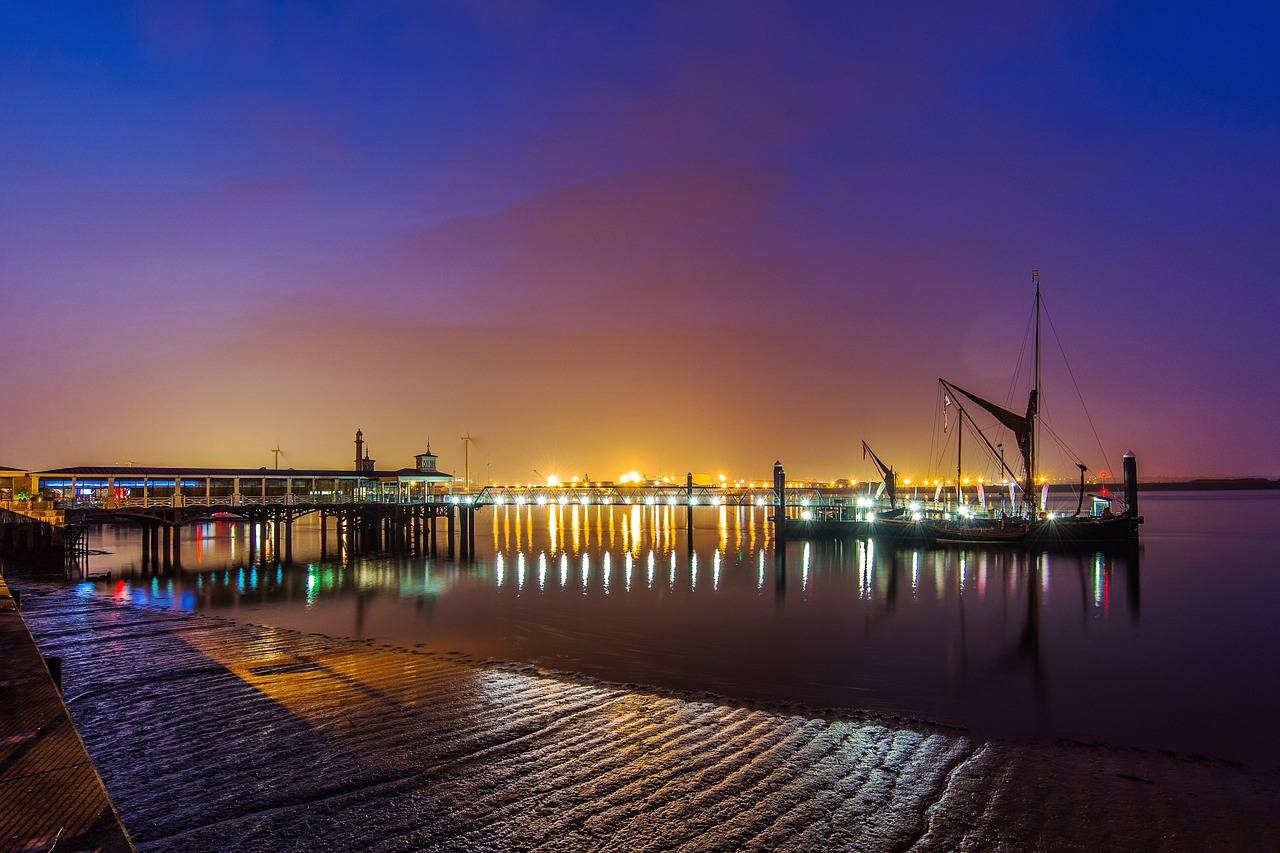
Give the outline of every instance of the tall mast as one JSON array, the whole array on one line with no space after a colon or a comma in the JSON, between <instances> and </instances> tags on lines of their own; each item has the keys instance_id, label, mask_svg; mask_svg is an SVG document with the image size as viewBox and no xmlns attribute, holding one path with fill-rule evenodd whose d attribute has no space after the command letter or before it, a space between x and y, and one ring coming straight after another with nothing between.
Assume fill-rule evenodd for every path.
<instances>
[{"instance_id":1,"label":"tall mast","mask_svg":"<svg viewBox=\"0 0 1280 853\"><path fill-rule=\"evenodd\" d=\"M957 462L956 483L957 491L956 496L957 510L958 512L962 497L962 441L963 437L964 411L957 406L959 414L957 420Z\"/></svg>"},{"instance_id":2,"label":"tall mast","mask_svg":"<svg viewBox=\"0 0 1280 853\"><path fill-rule=\"evenodd\" d=\"M1032 504L1033 511L1039 511L1039 500L1035 493L1036 455L1040 384L1040 325L1041 299L1038 269L1033 269L1032 276L1035 287L1034 377L1030 417L1030 468L1027 474L1028 478L1027 491Z\"/></svg>"}]
</instances>

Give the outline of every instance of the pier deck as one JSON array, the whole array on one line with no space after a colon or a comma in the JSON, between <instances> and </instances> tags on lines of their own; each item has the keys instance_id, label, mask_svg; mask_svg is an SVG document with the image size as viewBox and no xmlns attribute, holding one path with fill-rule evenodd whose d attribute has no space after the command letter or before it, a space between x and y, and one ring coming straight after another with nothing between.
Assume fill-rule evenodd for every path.
<instances>
[{"instance_id":1,"label":"pier deck","mask_svg":"<svg viewBox=\"0 0 1280 853\"><path fill-rule=\"evenodd\" d=\"M131 850L131 845L94 767L74 727L51 676L18 611L6 583L0 577L0 850L96 849L101 850Z\"/></svg>"},{"instance_id":2,"label":"pier deck","mask_svg":"<svg viewBox=\"0 0 1280 853\"><path fill-rule=\"evenodd\" d=\"M663 694L465 660L444 650L384 646L141 606L51 585L30 588L28 619L45 652L65 656L72 712L134 838L143 849L304 849L323 837L326 846L465 850L550 849L1273 849L1280 847L1280 776L1216 761L1075 744L987 742L960 731L901 721L842 718Z\"/></svg>"}]
</instances>

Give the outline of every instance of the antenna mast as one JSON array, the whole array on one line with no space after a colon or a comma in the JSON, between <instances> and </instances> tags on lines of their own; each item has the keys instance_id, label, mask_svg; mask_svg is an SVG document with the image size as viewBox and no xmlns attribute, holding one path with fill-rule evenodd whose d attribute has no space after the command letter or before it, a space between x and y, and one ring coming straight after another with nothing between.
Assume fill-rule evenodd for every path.
<instances>
[{"instance_id":1,"label":"antenna mast","mask_svg":"<svg viewBox=\"0 0 1280 853\"><path fill-rule=\"evenodd\" d=\"M461 439L464 444L464 489L470 491L471 484L469 472L469 447L475 441L468 431Z\"/></svg>"}]
</instances>

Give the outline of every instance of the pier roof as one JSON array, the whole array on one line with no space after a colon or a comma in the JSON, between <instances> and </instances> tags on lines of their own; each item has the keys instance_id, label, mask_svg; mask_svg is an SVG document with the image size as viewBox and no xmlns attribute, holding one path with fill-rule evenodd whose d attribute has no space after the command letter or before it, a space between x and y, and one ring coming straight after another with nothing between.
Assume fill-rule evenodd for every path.
<instances>
[{"instance_id":1,"label":"pier roof","mask_svg":"<svg viewBox=\"0 0 1280 853\"><path fill-rule=\"evenodd\" d=\"M451 475L441 472L424 473L415 468L407 468L390 471L357 471L350 469L306 469L240 468L174 467L128 466L75 466L30 472L40 476L137 476L150 475L165 476L252 477L296 477L374 479L407 476L452 479Z\"/></svg>"}]
</instances>

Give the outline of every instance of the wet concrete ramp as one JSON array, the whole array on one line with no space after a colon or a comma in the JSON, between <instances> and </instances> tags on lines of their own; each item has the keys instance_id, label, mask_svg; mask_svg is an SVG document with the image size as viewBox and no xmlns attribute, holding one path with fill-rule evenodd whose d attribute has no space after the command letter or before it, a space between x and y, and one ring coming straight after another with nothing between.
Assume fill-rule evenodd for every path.
<instances>
[{"instance_id":1,"label":"wet concrete ramp","mask_svg":"<svg viewBox=\"0 0 1280 853\"><path fill-rule=\"evenodd\" d=\"M394 648L140 607L68 588L30 588L27 620L46 654L64 656L67 703L133 839L141 849L281 849L478 850L537 849L854 849L859 850L1280 848L1280 777L1218 762L1081 745L984 742L954 731L922 725L821 718L607 686L478 663L429 649Z\"/></svg>"},{"instance_id":2,"label":"wet concrete ramp","mask_svg":"<svg viewBox=\"0 0 1280 853\"><path fill-rule=\"evenodd\" d=\"M75 729L48 670L25 625L4 580L0 578L0 850L127 850L132 849L104 788Z\"/></svg>"}]
</instances>

